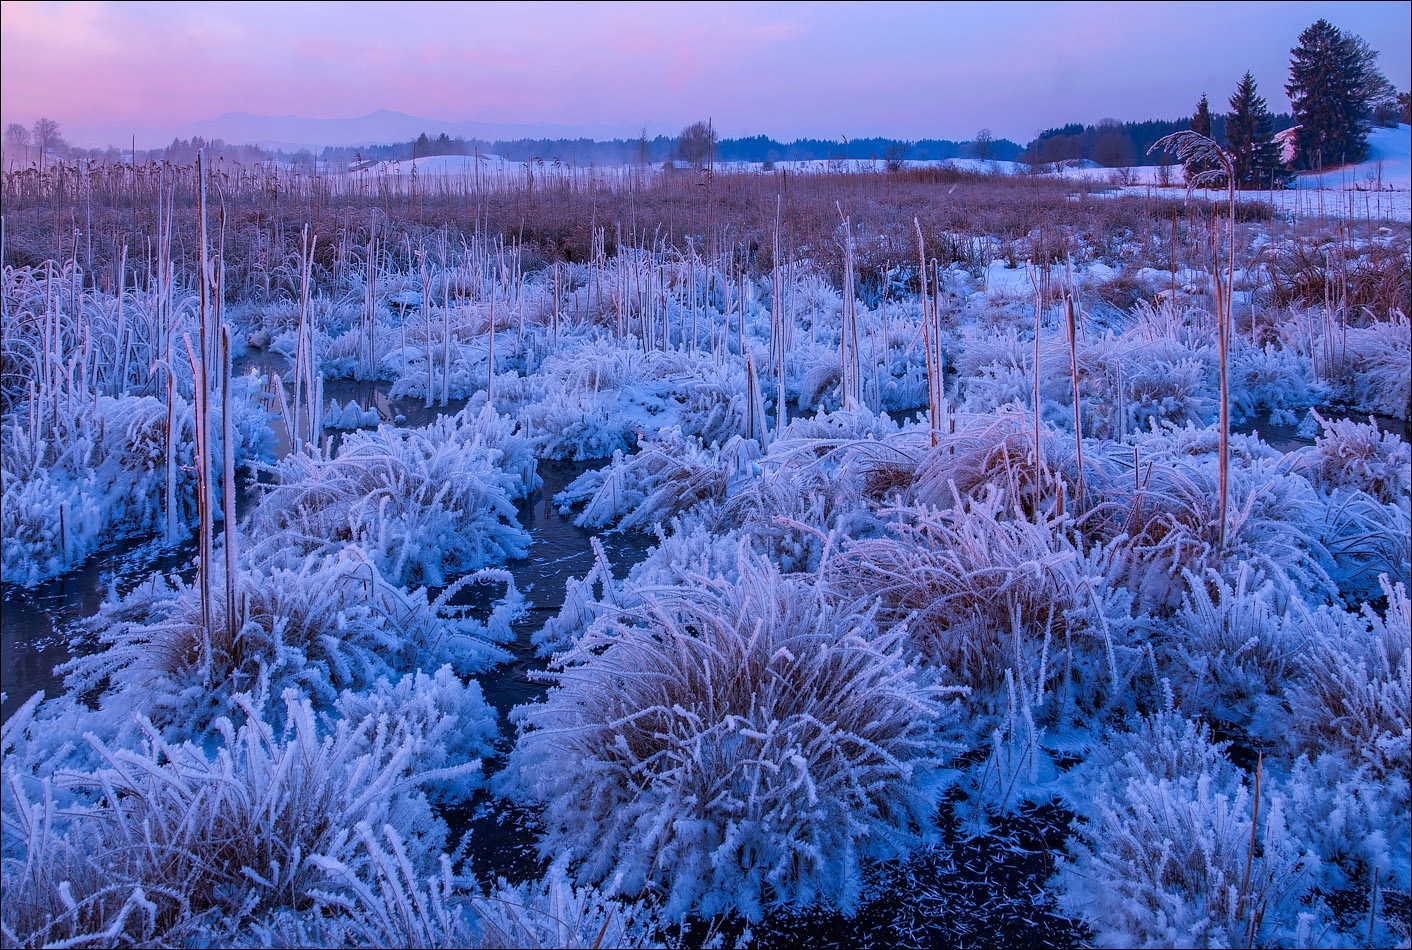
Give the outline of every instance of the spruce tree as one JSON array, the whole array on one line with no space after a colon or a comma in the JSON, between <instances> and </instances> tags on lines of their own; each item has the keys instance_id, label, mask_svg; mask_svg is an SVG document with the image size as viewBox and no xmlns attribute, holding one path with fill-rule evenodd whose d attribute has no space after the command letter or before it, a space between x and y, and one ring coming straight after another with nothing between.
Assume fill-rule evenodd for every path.
<instances>
[{"instance_id":1,"label":"spruce tree","mask_svg":"<svg viewBox=\"0 0 1412 950\"><path fill-rule=\"evenodd\" d=\"M1290 81L1285 87L1291 101L1294 118L1299 125L1295 135L1295 163L1297 167L1310 168L1360 161L1366 154L1370 113L1364 61L1356 37L1344 34L1324 19L1320 19L1300 34L1297 46L1291 52Z\"/></svg>"},{"instance_id":2,"label":"spruce tree","mask_svg":"<svg viewBox=\"0 0 1412 950\"><path fill-rule=\"evenodd\" d=\"M1208 138L1213 138L1213 123L1207 96L1203 93L1197 104L1196 110L1189 124L1190 130ZM1184 163L1185 178L1190 182L1192 178L1217 167L1212 161L1193 158ZM1224 187L1224 175L1221 181L1207 182L1209 187Z\"/></svg>"},{"instance_id":3,"label":"spruce tree","mask_svg":"<svg viewBox=\"0 0 1412 950\"><path fill-rule=\"evenodd\" d=\"M1226 147L1232 158L1237 188L1245 189L1287 184L1290 177L1282 160L1280 148L1273 135L1273 118L1263 97L1259 95L1253 75L1248 70L1229 100L1231 111L1225 122Z\"/></svg>"}]
</instances>

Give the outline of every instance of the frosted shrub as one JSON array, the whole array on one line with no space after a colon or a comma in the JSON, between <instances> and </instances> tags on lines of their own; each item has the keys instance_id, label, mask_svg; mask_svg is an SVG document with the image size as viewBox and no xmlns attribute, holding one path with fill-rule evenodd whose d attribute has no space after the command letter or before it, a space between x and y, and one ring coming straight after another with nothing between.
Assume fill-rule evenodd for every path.
<instances>
[{"instance_id":1,"label":"frosted shrub","mask_svg":"<svg viewBox=\"0 0 1412 950\"><path fill-rule=\"evenodd\" d=\"M1243 562L1260 571L1287 597L1332 598L1336 590L1328 572L1334 562L1320 535L1327 508L1304 477L1288 473L1288 466L1268 457L1243 463L1234 444L1228 484L1229 502L1224 551L1220 545L1218 462L1197 452L1185 457L1179 447L1171 454L1140 454L1137 491L1129 495L1126 525L1121 525L1126 566L1124 582L1149 606L1177 606L1188 574L1199 577L1212 568L1231 581Z\"/></svg>"},{"instance_id":2,"label":"frosted shrub","mask_svg":"<svg viewBox=\"0 0 1412 950\"><path fill-rule=\"evenodd\" d=\"M331 705L341 688L364 688L406 669L433 668L449 662L460 672L473 673L506 658L498 644L511 636L509 625L523 607L507 573L495 571L470 576L432 601L423 590L409 592L390 584L360 551L350 548L324 560L310 556L300 567L243 570L236 584L237 618L227 626L222 596L214 597L210 629L203 625L199 588L155 578L120 600L106 602L88 627L100 650L68 662L66 684L73 691L111 688L119 705L134 704L161 726L191 736L220 716L230 714L231 696L265 681L274 692L293 685L324 706ZM485 623L467 617L447 603L462 587L475 582L506 584L506 596Z\"/></svg>"},{"instance_id":3,"label":"frosted shrub","mask_svg":"<svg viewBox=\"0 0 1412 950\"><path fill-rule=\"evenodd\" d=\"M1363 492L1336 489L1331 493L1320 536L1332 555L1341 592L1349 600L1377 598L1381 593L1377 578L1384 573L1403 582L1412 582L1412 509L1405 498L1399 503L1382 504Z\"/></svg>"},{"instance_id":4,"label":"frosted shrub","mask_svg":"<svg viewBox=\"0 0 1412 950\"><path fill-rule=\"evenodd\" d=\"M610 457L616 452L629 449L632 444L633 427L629 419L616 411L616 400L591 392L551 389L544 398L521 408L518 417L525 432L532 441L537 456L550 459L569 459L580 461Z\"/></svg>"},{"instance_id":5,"label":"frosted shrub","mask_svg":"<svg viewBox=\"0 0 1412 950\"><path fill-rule=\"evenodd\" d=\"M903 653L904 630L880 633L871 614L830 607L811 578L785 575L741 549L737 583L718 576L697 576L684 585L638 589L641 607L606 614L555 664L557 684L542 703L518 709L519 738L506 770L506 790L546 804L543 854L573 853L584 881L606 881L609 893L664 895L666 916L734 910L757 920L767 906L824 903L853 908L858 898L860 861L897 855L928 820L938 792L934 773L944 749L938 733L948 717L937 675L909 664Z\"/></svg>"},{"instance_id":6,"label":"frosted shrub","mask_svg":"<svg viewBox=\"0 0 1412 950\"><path fill-rule=\"evenodd\" d=\"M1116 757L1101 754L1081 767L1080 786L1089 790L1078 799L1087 815L1055 879L1061 907L1092 925L1099 946L1308 946L1314 914L1302 905L1319 861L1287 830L1285 797L1263 790L1252 851L1253 796L1240 774L1198 728L1170 719L1142 726L1133 736L1115 739Z\"/></svg>"},{"instance_id":7,"label":"frosted shrub","mask_svg":"<svg viewBox=\"0 0 1412 950\"><path fill-rule=\"evenodd\" d=\"M837 548L840 538L860 538L875 533L879 523L863 499L863 478L846 472L813 470L802 472L777 471L752 481L720 507L715 520L722 529L739 528L757 551L764 554L786 573L818 570L826 548Z\"/></svg>"},{"instance_id":8,"label":"frosted shrub","mask_svg":"<svg viewBox=\"0 0 1412 950\"><path fill-rule=\"evenodd\" d=\"M674 427L645 442L636 454L627 458L618 455L607 468L584 474L555 499L563 506L587 496L587 504L574 522L581 526L605 526L617 521L620 528L645 530L653 524L664 523L702 501L724 499L733 482L751 473L751 466L759 456L758 443L735 436L724 445L706 447Z\"/></svg>"},{"instance_id":9,"label":"frosted shrub","mask_svg":"<svg viewBox=\"0 0 1412 950\"><path fill-rule=\"evenodd\" d=\"M312 859L326 878L326 884L311 893L308 907L293 911L281 908L253 922L236 946L349 948L360 947L463 948L480 947L466 883L452 874L449 857L442 854L437 871L423 876L408 858L405 842L392 826L384 825L378 833L361 821L355 828L358 862L351 863L318 855ZM207 931L201 935L209 940L213 935Z\"/></svg>"},{"instance_id":10,"label":"frosted shrub","mask_svg":"<svg viewBox=\"0 0 1412 950\"><path fill-rule=\"evenodd\" d=\"M1412 449L1394 433L1381 431L1375 422L1360 423L1350 419L1327 420L1311 409L1311 416L1321 429L1312 448L1304 448L1299 451L1304 473L1315 485L1330 490L1337 488L1360 490L1382 503L1393 503L1405 508L1412 504Z\"/></svg>"},{"instance_id":11,"label":"frosted shrub","mask_svg":"<svg viewBox=\"0 0 1412 950\"><path fill-rule=\"evenodd\" d=\"M148 396L99 397L62 406L58 422L45 417L31 427L14 413L6 417L0 440L0 458L3 462L3 502L0 506L0 527L3 531L3 569L6 582L29 585L74 568L102 544L119 537L157 531L165 519L167 408L163 402ZM258 378L238 377L232 381L234 452L237 463L270 457L274 442L265 411L257 404ZM178 395L173 409L176 521L183 527L195 518L194 433L191 407ZM216 444L212 457L219 461L220 445Z\"/></svg>"},{"instance_id":12,"label":"frosted shrub","mask_svg":"<svg viewBox=\"0 0 1412 950\"><path fill-rule=\"evenodd\" d=\"M513 886L502 879L489 894L472 900L479 932L478 946L530 950L539 948L600 947L630 948L659 945L651 942L643 908L607 898L597 887L575 885L569 878L564 860L553 862L543 879Z\"/></svg>"},{"instance_id":13,"label":"frosted shrub","mask_svg":"<svg viewBox=\"0 0 1412 950\"><path fill-rule=\"evenodd\" d=\"M1133 364L1132 374L1125 379L1126 430L1131 431L1162 423L1206 425L1216 416L1218 408L1213 389L1208 380L1208 367L1202 362L1187 357L1174 361L1159 361Z\"/></svg>"},{"instance_id":14,"label":"frosted shrub","mask_svg":"<svg viewBox=\"0 0 1412 950\"><path fill-rule=\"evenodd\" d=\"M1047 677L1065 677L1057 690L1084 709L1093 710L1120 685L1118 663L1130 664L1130 595L1110 584L1099 565L1085 557L1067 538L1064 521L1033 522L1002 519L1003 495L992 491L982 499L965 500L949 513L924 506L884 510L887 536L854 542L830 566L829 575L836 589L862 604L878 600L880 616L888 624L906 622L910 645L918 654L978 691L998 691L1009 669L1019 672L1029 695L1042 694Z\"/></svg>"},{"instance_id":15,"label":"frosted shrub","mask_svg":"<svg viewBox=\"0 0 1412 950\"><path fill-rule=\"evenodd\" d=\"M1387 320L1373 322L1365 327L1349 326L1335 344L1340 357L1346 361L1344 368L1347 396L1354 404L1367 411L1382 413L1405 419L1412 417L1412 375L1407 371L1412 358L1412 323L1405 314L1394 311Z\"/></svg>"},{"instance_id":16,"label":"frosted shrub","mask_svg":"<svg viewBox=\"0 0 1412 950\"><path fill-rule=\"evenodd\" d=\"M1385 616L1380 616L1367 605L1357 614L1329 607L1306 616L1299 624L1308 641L1299 656L1299 674L1288 687L1289 729L1287 733L1297 751L1337 753L1355 768L1366 765L1374 776L1407 776L1412 767L1412 614L1406 585L1381 579L1388 604Z\"/></svg>"},{"instance_id":17,"label":"frosted shrub","mask_svg":"<svg viewBox=\"0 0 1412 950\"><path fill-rule=\"evenodd\" d=\"M1163 628L1157 642L1182 708L1193 713L1204 712L1242 723L1250 721L1261 698L1277 695L1293 670L1301 639L1291 631L1276 603L1282 598L1274 586L1247 563L1241 562L1232 581L1209 569L1204 577L1188 576L1181 607Z\"/></svg>"},{"instance_id":18,"label":"frosted shrub","mask_svg":"<svg viewBox=\"0 0 1412 950\"><path fill-rule=\"evenodd\" d=\"M323 414L323 427L327 429L350 430L379 425L380 418L376 409L363 409L355 399L350 398L346 405L341 406L336 399L332 400Z\"/></svg>"},{"instance_id":19,"label":"frosted shrub","mask_svg":"<svg viewBox=\"0 0 1412 950\"><path fill-rule=\"evenodd\" d=\"M1235 351L1229 375L1232 404L1232 417L1237 420L1251 418L1261 411L1272 410L1275 418L1306 409L1318 399L1317 389L1310 382L1311 368L1307 359L1294 350L1267 345L1262 348L1242 347Z\"/></svg>"},{"instance_id":20,"label":"frosted shrub","mask_svg":"<svg viewBox=\"0 0 1412 950\"><path fill-rule=\"evenodd\" d=\"M279 910L307 907L317 890L327 883L329 862L362 863L350 831L360 824L398 828L411 866L425 867L444 844L445 826L432 815L418 786L429 779L463 779L478 770L478 760L437 771L424 770L415 758L417 731L389 730L386 715L337 722L330 733L320 737L308 702L287 694L284 730L277 733L243 700L240 727L222 717L214 726L221 741L215 751L165 741L157 729L144 722L145 740L139 749L113 749L90 737L103 765L90 772L60 772L50 780L8 774L4 813L3 914L5 941L10 945L155 943L182 944L199 928L228 940L253 918ZM56 787L72 789L77 801L58 808Z\"/></svg>"},{"instance_id":21,"label":"frosted shrub","mask_svg":"<svg viewBox=\"0 0 1412 950\"><path fill-rule=\"evenodd\" d=\"M487 408L475 416L467 410L423 428L400 430L389 427L348 434L335 458L293 453L273 469L277 484L267 491L254 517L253 529L265 551L301 555L355 544L367 551L382 573L397 583L442 586L458 575L526 554L530 539L518 523L513 499L534 490L534 461L525 442L508 434L513 424Z\"/></svg>"},{"instance_id":22,"label":"frosted shrub","mask_svg":"<svg viewBox=\"0 0 1412 950\"><path fill-rule=\"evenodd\" d=\"M679 413L681 430L684 435L698 439L704 444L723 444L736 436L748 436L747 420L749 413L746 376L743 366L733 361L725 366L715 367L709 365L699 368L705 373L689 381Z\"/></svg>"},{"instance_id":23,"label":"frosted shrub","mask_svg":"<svg viewBox=\"0 0 1412 950\"><path fill-rule=\"evenodd\" d=\"M1406 821L1410 802L1407 774L1376 775L1367 764L1351 770L1347 761L1338 754L1324 754L1311 761L1308 756L1299 756L1284 787L1290 801L1290 827L1322 857L1319 885L1329 891L1350 888L1369 890L1374 873L1389 888L1408 890L1412 856L1412 830ZM1366 914L1359 914L1359 930L1366 934Z\"/></svg>"},{"instance_id":24,"label":"frosted shrub","mask_svg":"<svg viewBox=\"0 0 1412 950\"><path fill-rule=\"evenodd\" d=\"M918 462L909 497L916 502L946 509L967 495L982 495L989 491L1002 491L1010 509L1018 517L1033 518L1037 507L1045 517L1092 508L1103 509L1102 501L1110 494L1113 477L1111 465L1104 452L1086 443L1084 457L1085 499L1078 499L1079 467L1073 437L1056 431L1042 423L1040 443L1042 462L1037 463L1033 413L1008 406L995 414L957 416L954 433L942 433L935 448L926 449ZM1108 517L1100 510L1091 517Z\"/></svg>"}]
</instances>

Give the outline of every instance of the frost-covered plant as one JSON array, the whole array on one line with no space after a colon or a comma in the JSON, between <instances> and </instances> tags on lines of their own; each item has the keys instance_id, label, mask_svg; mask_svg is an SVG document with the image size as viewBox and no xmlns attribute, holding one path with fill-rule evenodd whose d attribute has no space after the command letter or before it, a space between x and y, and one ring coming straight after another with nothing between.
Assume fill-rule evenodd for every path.
<instances>
[{"instance_id":1,"label":"frost-covered plant","mask_svg":"<svg viewBox=\"0 0 1412 950\"><path fill-rule=\"evenodd\" d=\"M166 742L154 726L142 720L143 742L137 749L111 748L89 735L102 765L89 772L59 772L52 777L27 777L9 770L4 810L3 933L9 945L154 943L181 944L199 932L228 940L251 920L276 910L305 908L328 879L329 863L363 864L349 831L360 825L391 826L406 842L410 864L423 868L444 845L445 826L430 810L419 786L430 779L464 781L479 769L479 760L428 771L414 755L422 742L415 725L389 722L387 714L337 722L321 737L309 703L290 692L285 694L285 726L278 732L259 716L259 700L239 699L241 726L223 717L214 726L220 741L216 750Z\"/></svg>"},{"instance_id":2,"label":"frost-covered plant","mask_svg":"<svg viewBox=\"0 0 1412 950\"><path fill-rule=\"evenodd\" d=\"M1294 669L1300 638L1292 632L1279 605L1281 597L1274 585L1246 562L1240 563L1232 580L1209 568L1204 577L1187 576L1181 607L1161 628L1156 644L1165 671L1170 675L1180 708L1192 714L1207 712L1242 724L1250 721L1261 698L1277 695Z\"/></svg>"},{"instance_id":3,"label":"frost-covered plant","mask_svg":"<svg viewBox=\"0 0 1412 950\"><path fill-rule=\"evenodd\" d=\"M1230 386L1233 417L1238 420L1251 418L1261 411L1271 410L1278 416L1302 410L1312 405L1318 397L1316 388L1311 382L1312 371L1308 359L1296 351L1268 344L1262 348L1244 347L1235 351L1230 370Z\"/></svg>"},{"instance_id":4,"label":"frost-covered plant","mask_svg":"<svg viewBox=\"0 0 1412 950\"><path fill-rule=\"evenodd\" d=\"M1406 820L1409 806L1409 779L1406 773L1376 774L1367 764L1351 770L1346 759L1336 753L1317 756L1312 762L1308 756L1299 756L1283 788L1290 800L1290 828L1321 856L1320 884L1327 892L1355 886L1370 888L1374 873L1388 887L1407 890L1412 869L1412 830Z\"/></svg>"},{"instance_id":5,"label":"frost-covered plant","mask_svg":"<svg viewBox=\"0 0 1412 950\"><path fill-rule=\"evenodd\" d=\"M1135 486L1123 493L1127 502L1126 520L1117 522L1125 557L1124 583L1149 606L1177 606L1188 575L1201 577L1212 568L1231 581L1244 562L1257 569L1289 597L1332 598L1337 590L1328 572L1334 562L1320 535L1327 507L1304 477L1290 473L1288 464L1272 458L1242 458L1234 451L1230 469L1225 547L1221 546L1218 464L1215 458L1204 453L1204 444L1187 450L1180 447L1140 453Z\"/></svg>"},{"instance_id":6,"label":"frost-covered plant","mask_svg":"<svg viewBox=\"0 0 1412 950\"><path fill-rule=\"evenodd\" d=\"M1299 625L1307 640L1298 657L1299 675L1290 683L1287 694L1289 712L1286 735L1295 750L1316 755L1327 752L1337 753L1355 768L1367 766L1373 776L1407 776L1412 768L1412 615L1407 586L1381 578L1387 602L1386 614L1381 616L1367 605L1357 614L1335 608L1324 608L1300 617Z\"/></svg>"},{"instance_id":7,"label":"frost-covered plant","mask_svg":"<svg viewBox=\"0 0 1412 950\"><path fill-rule=\"evenodd\" d=\"M1373 420L1363 424L1350 419L1326 419L1311 409L1311 417L1321 428L1313 446L1298 450L1303 472L1313 484L1327 490L1342 488L1362 491L1380 502L1395 504L1405 508L1412 504L1412 450L1397 434L1381 430Z\"/></svg>"},{"instance_id":8,"label":"frost-covered plant","mask_svg":"<svg viewBox=\"0 0 1412 950\"><path fill-rule=\"evenodd\" d=\"M914 666L904 655L905 629L880 632L872 614L829 605L814 578L784 574L741 547L736 579L699 575L674 586L637 589L641 607L605 614L555 663L557 683L544 702L518 709L519 737L502 779L505 791L545 804L544 854L573 852L583 881L606 881L608 893L663 895L666 916L734 910L757 920L767 906L822 903L853 908L858 899L860 861L896 855L926 826L938 792L935 772L946 749L940 734L949 719L937 673Z\"/></svg>"},{"instance_id":9,"label":"frost-covered plant","mask_svg":"<svg viewBox=\"0 0 1412 950\"><path fill-rule=\"evenodd\" d=\"M1321 534L1323 542L1333 556L1336 576L1345 600L1374 599L1380 595L1377 578L1382 574L1412 584L1412 509L1405 503L1380 503L1363 492L1336 489L1331 492Z\"/></svg>"},{"instance_id":10,"label":"frost-covered plant","mask_svg":"<svg viewBox=\"0 0 1412 950\"><path fill-rule=\"evenodd\" d=\"M353 544L365 549L384 575L400 584L421 583L440 587L465 572L526 555L530 539L518 523L513 499L529 494L536 484L535 463L526 441L512 435L512 422L487 407L474 415L468 409L419 429L380 427L375 431L349 433L335 458L295 452L273 468L276 483L265 495L254 516L253 527L262 556L305 555Z\"/></svg>"},{"instance_id":11,"label":"frost-covered plant","mask_svg":"<svg viewBox=\"0 0 1412 950\"><path fill-rule=\"evenodd\" d=\"M569 878L566 859L555 860L540 881L511 885L502 878L491 892L472 901L479 933L478 946L530 950L571 947L633 948L659 945L650 938L652 920L648 908L610 899L597 887L574 884Z\"/></svg>"},{"instance_id":12,"label":"frost-covered plant","mask_svg":"<svg viewBox=\"0 0 1412 950\"><path fill-rule=\"evenodd\" d=\"M722 366L708 365L698 368L698 375L685 386L684 399L679 413L681 434L699 439L704 444L725 444L734 436L749 436L747 421L750 411L748 403L746 373L740 363L732 362Z\"/></svg>"},{"instance_id":13,"label":"frost-covered plant","mask_svg":"<svg viewBox=\"0 0 1412 950\"><path fill-rule=\"evenodd\" d=\"M1412 417L1412 375L1407 371L1412 358L1412 321L1403 313L1394 310L1387 320L1378 320L1364 327L1348 326L1331 345L1339 360L1343 361L1344 376L1342 381L1348 398L1356 405L1367 411L1383 413L1405 419Z\"/></svg>"},{"instance_id":14,"label":"frost-covered plant","mask_svg":"<svg viewBox=\"0 0 1412 950\"><path fill-rule=\"evenodd\" d=\"M346 405L341 406L335 398L323 413L323 427L327 429L350 430L379 425L380 419L379 413L375 408L363 409L355 399L350 398Z\"/></svg>"},{"instance_id":15,"label":"frost-covered plant","mask_svg":"<svg viewBox=\"0 0 1412 950\"><path fill-rule=\"evenodd\" d=\"M539 457L580 461L610 457L616 452L629 449L633 443L634 426L629 418L616 411L616 401L592 392L574 391L552 388L542 399L525 405L519 411L518 418L526 435L530 438Z\"/></svg>"},{"instance_id":16,"label":"frost-covered plant","mask_svg":"<svg viewBox=\"0 0 1412 950\"><path fill-rule=\"evenodd\" d=\"M951 507L967 495L983 496L987 491L1001 491L1018 517L1050 517L1065 511L1101 510L1113 478L1105 454L1086 444L1083 474L1085 497L1079 498L1079 465L1073 437L1042 424L1037 460L1033 413L1011 405L994 414L957 416L955 432L941 436L936 447L927 450L917 464L910 499L939 508Z\"/></svg>"},{"instance_id":17,"label":"frost-covered plant","mask_svg":"<svg viewBox=\"0 0 1412 950\"><path fill-rule=\"evenodd\" d=\"M1308 946L1316 914L1303 903L1319 861L1287 828L1285 797L1264 788L1256 799L1241 776L1203 730L1166 712L1128 736L1114 739L1114 748L1080 767L1076 800L1086 815L1054 880L1062 907L1092 925L1099 946Z\"/></svg>"},{"instance_id":18,"label":"frost-covered plant","mask_svg":"<svg viewBox=\"0 0 1412 950\"><path fill-rule=\"evenodd\" d=\"M293 911L281 908L252 923L236 942L235 946L351 948L355 947L464 948L481 947L464 883L452 874L449 858L443 854L437 872L421 877L408 859L404 842L393 828L385 824L378 835L364 822L354 828L363 861L356 867L317 855L314 860L329 882L311 893L308 907ZM200 935L207 940L214 936L207 931Z\"/></svg>"},{"instance_id":19,"label":"frost-covered plant","mask_svg":"<svg viewBox=\"0 0 1412 950\"><path fill-rule=\"evenodd\" d=\"M1129 666L1133 625L1129 594L1109 583L1100 561L1087 558L1069 539L1066 521L1050 518L1037 523L1006 518L1003 494L993 490L980 498L965 499L949 512L924 506L884 509L887 536L852 542L827 568L833 587L860 605L877 600L882 620L907 626L910 646L928 662L946 669L963 684L992 695L1002 687L1008 670L1018 672L1028 695L1042 695L1048 678L1062 678L1061 700L1092 711L1121 686L1119 664Z\"/></svg>"},{"instance_id":20,"label":"frost-covered plant","mask_svg":"<svg viewBox=\"0 0 1412 950\"><path fill-rule=\"evenodd\" d=\"M73 568L107 540L158 530L166 516L168 408L153 396L98 396L61 405L60 419L41 418L32 426L15 412L6 417L0 435L0 462L3 466L3 500L0 504L0 529L3 533L3 569L6 582L30 585ZM238 464L272 457L273 438L264 409L258 405L261 381L251 376L232 379L233 452ZM194 426L191 406L177 394L172 410L175 522L183 527L195 517ZM221 449L217 443L212 454L218 461Z\"/></svg>"},{"instance_id":21,"label":"frost-covered plant","mask_svg":"<svg viewBox=\"0 0 1412 950\"><path fill-rule=\"evenodd\" d=\"M233 696L265 681L272 692L293 685L324 707L332 704L341 689L361 689L406 670L433 669L449 662L460 672L473 673L506 658L498 644L511 637L510 626L524 603L504 571L483 571L465 578L433 600L422 590L408 591L390 584L360 550L349 548L330 558L309 557L298 568L243 569L236 585L237 617L227 625L223 598L214 598L209 629L203 621L199 588L155 577L120 600L106 602L87 627L100 650L75 658L63 667L70 690L110 689L119 708L132 704L161 727L191 737L222 715L231 715ZM448 603L462 587L477 583L506 584L506 596L483 624Z\"/></svg>"},{"instance_id":22,"label":"frost-covered plant","mask_svg":"<svg viewBox=\"0 0 1412 950\"><path fill-rule=\"evenodd\" d=\"M736 436L723 445L703 446L700 441L683 435L676 426L645 442L639 452L626 458L616 454L610 466L584 474L555 498L564 507L587 497L587 504L574 522L581 526L604 526L616 522L622 530L644 530L662 523L704 501L724 499L732 483L750 473L760 453L758 443Z\"/></svg>"}]
</instances>

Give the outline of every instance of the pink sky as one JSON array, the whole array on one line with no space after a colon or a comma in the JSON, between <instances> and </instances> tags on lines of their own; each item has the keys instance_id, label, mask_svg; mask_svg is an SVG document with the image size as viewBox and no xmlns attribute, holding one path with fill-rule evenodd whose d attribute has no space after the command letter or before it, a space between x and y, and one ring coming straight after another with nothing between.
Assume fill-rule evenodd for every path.
<instances>
[{"instance_id":1,"label":"pink sky","mask_svg":"<svg viewBox=\"0 0 1412 950\"><path fill-rule=\"evenodd\" d=\"M639 126L668 134L709 115L723 136L969 138L982 126L1023 143L1044 127L1109 118L1136 119L1186 115L1204 90L1219 109L1248 68L1275 111L1284 111L1289 50L1301 30L1321 16L1379 47L1383 71L1400 90L1408 88L1412 7L1408 3L1034 4L560 4L39 3L4 1L0 27L0 121L30 123L41 115L57 119L75 144L125 143L135 131L144 145L160 144L192 123L230 112L340 119L388 109L432 119L550 127L593 135L632 134Z\"/></svg>"}]
</instances>

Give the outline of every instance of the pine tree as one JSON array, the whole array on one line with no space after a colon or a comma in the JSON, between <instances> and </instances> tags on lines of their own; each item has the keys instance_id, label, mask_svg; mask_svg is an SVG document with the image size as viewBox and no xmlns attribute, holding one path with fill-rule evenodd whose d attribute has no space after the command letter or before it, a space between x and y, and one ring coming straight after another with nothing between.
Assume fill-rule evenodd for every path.
<instances>
[{"instance_id":1,"label":"pine tree","mask_svg":"<svg viewBox=\"0 0 1412 950\"><path fill-rule=\"evenodd\" d=\"M1309 168L1359 161L1366 155L1370 113L1365 63L1356 37L1344 34L1324 19L1320 19L1300 34L1297 46L1291 52L1290 81L1286 86L1295 120L1300 124L1295 135L1295 163L1297 167Z\"/></svg>"},{"instance_id":2,"label":"pine tree","mask_svg":"<svg viewBox=\"0 0 1412 950\"><path fill-rule=\"evenodd\" d=\"M1273 136L1273 118L1263 97L1259 95L1254 77L1248 70L1229 101L1231 112L1225 122L1227 149L1231 154L1236 180L1236 187L1244 189L1286 184L1290 176L1282 161L1280 149Z\"/></svg>"},{"instance_id":3,"label":"pine tree","mask_svg":"<svg viewBox=\"0 0 1412 950\"><path fill-rule=\"evenodd\" d=\"M1203 93L1197 104L1196 110L1189 124L1190 130L1208 138L1213 138L1213 123L1207 96ZM1216 168L1213 162L1197 158L1193 158L1184 164L1185 177L1189 182L1196 176ZM1224 187L1224 175L1221 180L1209 182L1209 187Z\"/></svg>"}]
</instances>

